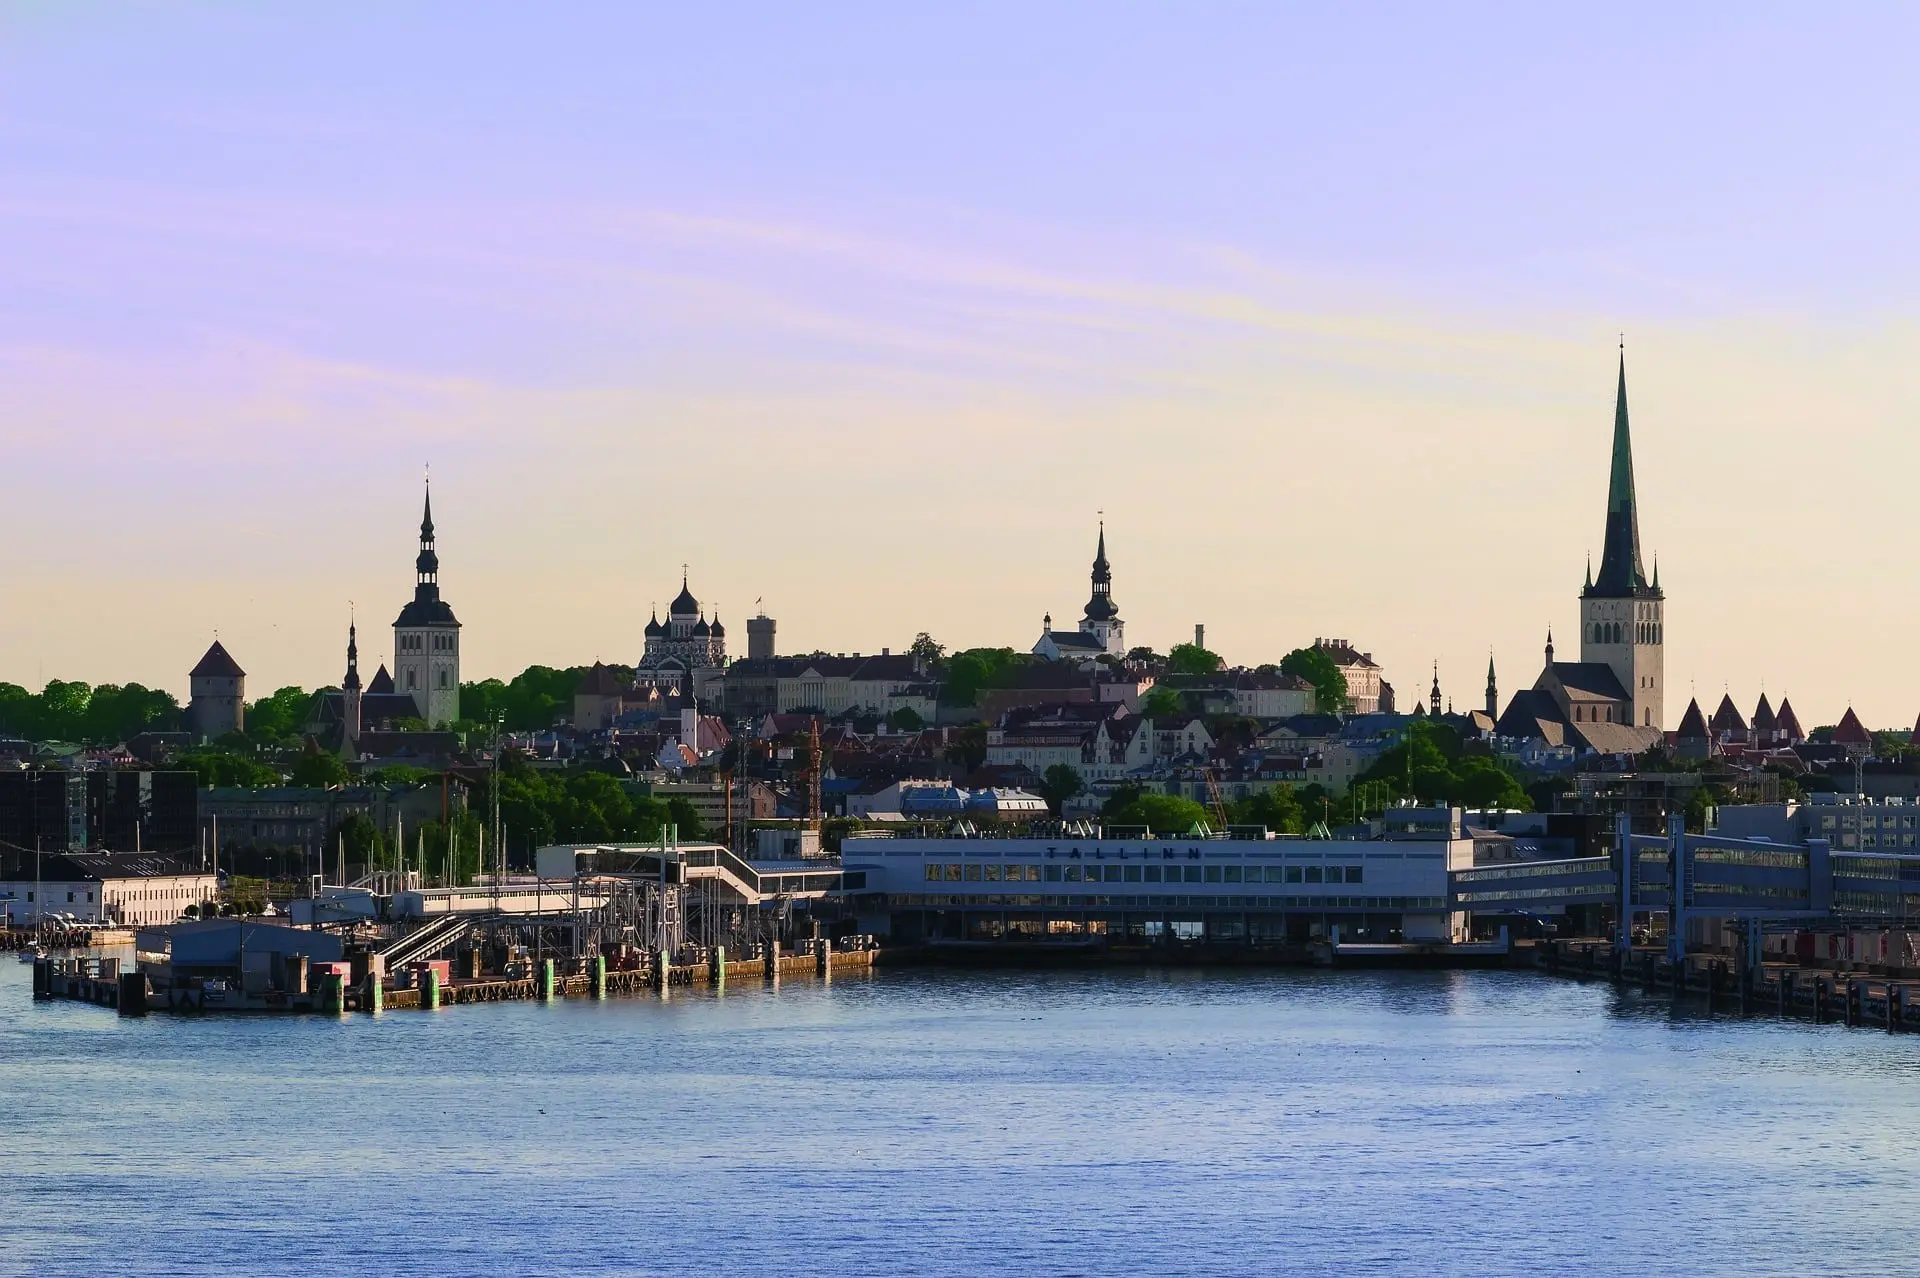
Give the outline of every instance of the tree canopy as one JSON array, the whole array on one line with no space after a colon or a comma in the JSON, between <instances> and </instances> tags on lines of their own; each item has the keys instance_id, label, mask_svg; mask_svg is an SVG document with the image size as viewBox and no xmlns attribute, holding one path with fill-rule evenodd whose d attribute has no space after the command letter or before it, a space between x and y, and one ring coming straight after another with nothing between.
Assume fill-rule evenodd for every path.
<instances>
[{"instance_id":1,"label":"tree canopy","mask_svg":"<svg viewBox=\"0 0 1920 1278\"><path fill-rule=\"evenodd\" d=\"M1033 658L1008 648L976 648L957 653L949 660L946 683L941 694L942 703L954 706L969 707L977 705L979 692L985 688L1009 685L1018 670L1029 664Z\"/></svg>"},{"instance_id":2,"label":"tree canopy","mask_svg":"<svg viewBox=\"0 0 1920 1278\"><path fill-rule=\"evenodd\" d=\"M264 743L277 743L297 739L304 731L314 694L297 686L287 686L277 690L269 696L248 704L245 713L245 733L249 739Z\"/></svg>"},{"instance_id":3,"label":"tree canopy","mask_svg":"<svg viewBox=\"0 0 1920 1278\"><path fill-rule=\"evenodd\" d=\"M508 731L540 731L553 727L561 717L572 714L574 692L587 671L587 667L556 668L533 664L506 683L496 678L460 685L462 718L483 725L499 720Z\"/></svg>"},{"instance_id":4,"label":"tree canopy","mask_svg":"<svg viewBox=\"0 0 1920 1278\"><path fill-rule=\"evenodd\" d=\"M1183 701L1178 692L1172 688L1157 686L1148 691L1139 701L1139 715L1152 720L1159 720L1179 717L1183 712Z\"/></svg>"},{"instance_id":5,"label":"tree canopy","mask_svg":"<svg viewBox=\"0 0 1920 1278\"><path fill-rule=\"evenodd\" d=\"M91 686L83 682L50 680L38 695L14 684L0 683L0 733L35 740L58 740L99 745L118 744L142 731L174 729L181 725L181 709L171 693L137 684Z\"/></svg>"},{"instance_id":6,"label":"tree canopy","mask_svg":"<svg viewBox=\"0 0 1920 1278\"><path fill-rule=\"evenodd\" d=\"M1055 763L1048 767L1039 786L1039 793L1047 802L1053 816L1059 816L1065 803L1084 793L1085 784L1078 770L1067 764Z\"/></svg>"},{"instance_id":7,"label":"tree canopy","mask_svg":"<svg viewBox=\"0 0 1920 1278\"><path fill-rule=\"evenodd\" d=\"M1282 672L1313 684L1316 691L1316 708L1323 713L1345 713L1352 705L1345 677L1328 652L1316 645L1293 650L1284 656L1279 667Z\"/></svg>"},{"instance_id":8,"label":"tree canopy","mask_svg":"<svg viewBox=\"0 0 1920 1278\"><path fill-rule=\"evenodd\" d=\"M173 766L195 772L200 786L255 788L279 786L284 783L284 777L278 771L247 756L220 749L204 749L184 753L176 757Z\"/></svg>"},{"instance_id":9,"label":"tree canopy","mask_svg":"<svg viewBox=\"0 0 1920 1278\"><path fill-rule=\"evenodd\" d=\"M1199 803L1183 797L1154 792L1130 784L1119 786L1103 808L1103 820L1109 824L1145 826L1154 831L1169 833L1184 833L1197 825L1217 825L1217 819Z\"/></svg>"},{"instance_id":10,"label":"tree canopy","mask_svg":"<svg viewBox=\"0 0 1920 1278\"><path fill-rule=\"evenodd\" d=\"M1202 675L1214 673L1223 667L1224 662L1218 655L1194 643L1181 643L1171 648L1166 659L1167 668L1171 673L1185 675Z\"/></svg>"},{"instance_id":11,"label":"tree canopy","mask_svg":"<svg viewBox=\"0 0 1920 1278\"><path fill-rule=\"evenodd\" d=\"M522 863L537 846L558 842L592 842L618 839L644 841L658 838L664 824L675 824L682 840L704 838L706 831L691 804L679 797L663 800L638 793L631 784L601 771L583 771L560 774L534 770L510 753L504 757L499 777L501 817L507 831L509 848ZM486 792L491 777L482 782L473 804L477 810L486 811L492 799Z\"/></svg>"},{"instance_id":12,"label":"tree canopy","mask_svg":"<svg viewBox=\"0 0 1920 1278\"><path fill-rule=\"evenodd\" d=\"M1356 783L1378 783L1397 797L1412 797L1423 803L1442 803L1473 808L1508 808L1531 811L1532 801L1520 782L1490 755L1465 752L1456 731L1444 724L1415 719L1408 723L1402 742L1381 755L1374 765L1359 776Z\"/></svg>"}]
</instances>

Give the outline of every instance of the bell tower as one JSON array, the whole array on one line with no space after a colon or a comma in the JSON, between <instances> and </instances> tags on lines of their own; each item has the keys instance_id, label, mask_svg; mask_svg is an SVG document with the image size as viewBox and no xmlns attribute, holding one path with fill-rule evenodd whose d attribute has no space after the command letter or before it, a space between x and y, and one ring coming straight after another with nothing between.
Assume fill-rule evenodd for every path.
<instances>
[{"instance_id":1,"label":"bell tower","mask_svg":"<svg viewBox=\"0 0 1920 1278\"><path fill-rule=\"evenodd\" d=\"M1644 570L1638 529L1623 354L1621 350L1604 544L1598 577L1590 570L1581 595L1581 661L1609 665L1626 695L1633 725L1664 729L1663 696L1664 595L1659 585L1657 565L1650 581Z\"/></svg>"},{"instance_id":2,"label":"bell tower","mask_svg":"<svg viewBox=\"0 0 1920 1278\"><path fill-rule=\"evenodd\" d=\"M425 500L416 565L416 593L394 622L394 690L412 696L419 709L419 716L429 727L440 728L459 719L459 657L460 625L448 604L441 598L437 579L438 565L429 489Z\"/></svg>"}]
</instances>

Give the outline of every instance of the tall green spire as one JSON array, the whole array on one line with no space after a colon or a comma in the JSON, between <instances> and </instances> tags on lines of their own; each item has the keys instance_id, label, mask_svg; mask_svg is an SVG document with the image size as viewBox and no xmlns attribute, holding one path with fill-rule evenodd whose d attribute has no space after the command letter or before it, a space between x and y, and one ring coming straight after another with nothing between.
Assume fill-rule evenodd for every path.
<instances>
[{"instance_id":1,"label":"tall green spire","mask_svg":"<svg viewBox=\"0 0 1920 1278\"><path fill-rule=\"evenodd\" d=\"M1622 346L1619 369L1605 535L1599 575L1587 592L1600 597L1627 598L1651 591L1643 565L1639 538L1624 364L1624 350Z\"/></svg>"}]
</instances>

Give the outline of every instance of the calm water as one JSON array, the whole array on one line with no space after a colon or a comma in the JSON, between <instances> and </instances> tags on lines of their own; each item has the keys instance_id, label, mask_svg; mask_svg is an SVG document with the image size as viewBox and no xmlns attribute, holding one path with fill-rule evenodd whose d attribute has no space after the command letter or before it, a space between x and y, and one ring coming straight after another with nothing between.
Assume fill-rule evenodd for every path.
<instances>
[{"instance_id":1,"label":"calm water","mask_svg":"<svg viewBox=\"0 0 1920 1278\"><path fill-rule=\"evenodd\" d=\"M1912 1272L1920 1262L1920 1037L1676 1012L1666 1001L1515 973L909 974L649 1000L503 1005L373 1017L124 1021L92 1007L31 1004L28 969L7 958L0 971L0 1120L8 1161L0 1197L0 1270L37 1274L286 1273L1119 1274L1321 1272L1515 1273Z\"/></svg>"}]
</instances>

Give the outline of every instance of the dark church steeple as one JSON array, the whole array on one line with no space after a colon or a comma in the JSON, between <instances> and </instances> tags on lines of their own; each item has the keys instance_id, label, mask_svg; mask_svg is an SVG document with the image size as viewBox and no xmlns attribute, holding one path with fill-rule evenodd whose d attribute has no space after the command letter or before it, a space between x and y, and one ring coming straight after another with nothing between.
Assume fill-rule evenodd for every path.
<instances>
[{"instance_id":1,"label":"dark church steeple","mask_svg":"<svg viewBox=\"0 0 1920 1278\"><path fill-rule=\"evenodd\" d=\"M1644 569L1639 535L1624 365L1624 349L1620 357L1604 541L1598 577L1590 580L1583 593L1596 598L1659 598L1658 586L1650 584Z\"/></svg>"},{"instance_id":2,"label":"dark church steeple","mask_svg":"<svg viewBox=\"0 0 1920 1278\"><path fill-rule=\"evenodd\" d=\"M434 527L431 514L431 497L429 480L425 498L420 535L419 551L416 561L416 599L422 602L429 602L438 598L437 573L437 555L435 548Z\"/></svg>"},{"instance_id":3,"label":"dark church steeple","mask_svg":"<svg viewBox=\"0 0 1920 1278\"><path fill-rule=\"evenodd\" d=\"M1102 520L1099 532L1096 557L1092 564L1091 579L1091 596L1084 613L1086 620L1090 622L1104 622L1113 620L1118 614L1117 607L1111 599L1111 571L1104 543L1104 524Z\"/></svg>"}]
</instances>

